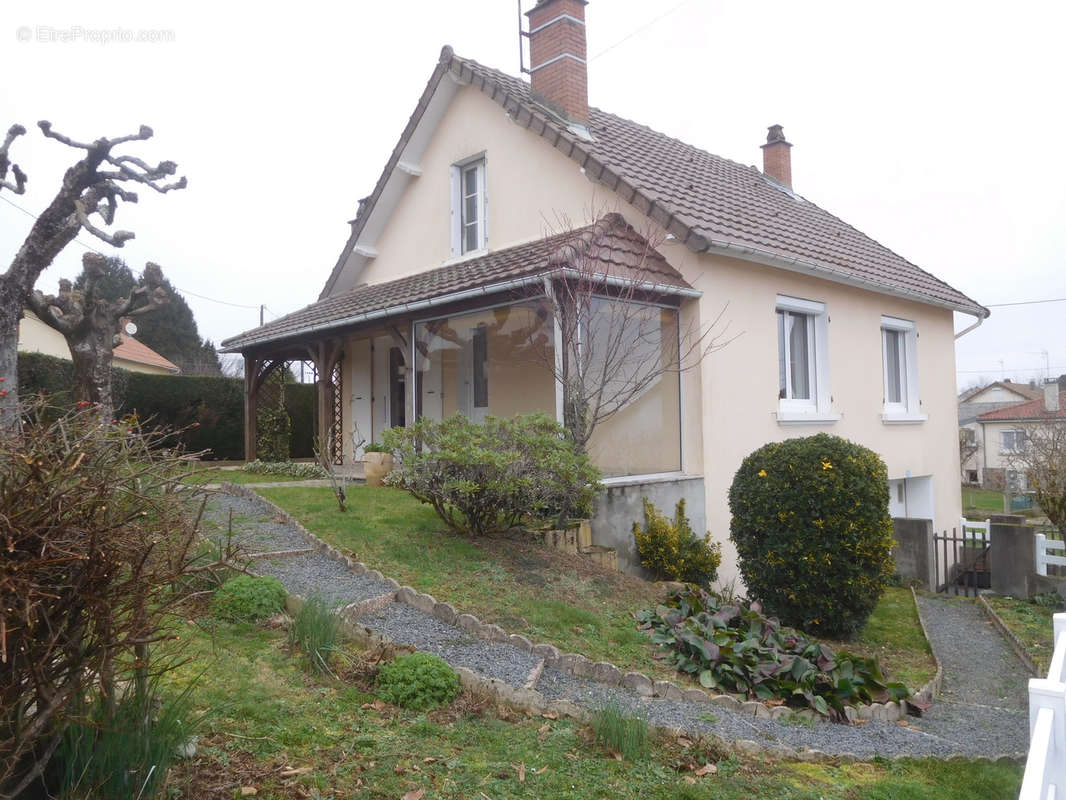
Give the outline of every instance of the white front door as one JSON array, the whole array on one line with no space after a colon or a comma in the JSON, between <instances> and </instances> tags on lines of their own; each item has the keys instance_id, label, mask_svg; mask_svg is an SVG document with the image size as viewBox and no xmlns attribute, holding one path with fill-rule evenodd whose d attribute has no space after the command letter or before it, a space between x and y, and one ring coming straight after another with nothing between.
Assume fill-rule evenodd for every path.
<instances>
[{"instance_id":1,"label":"white front door","mask_svg":"<svg viewBox=\"0 0 1066 800\"><path fill-rule=\"evenodd\" d=\"M365 445L369 443L373 428L372 411L373 404L372 381L372 355L370 339L359 339L351 342L351 417L353 429L353 460L358 461L363 460Z\"/></svg>"},{"instance_id":2,"label":"white front door","mask_svg":"<svg viewBox=\"0 0 1066 800\"><path fill-rule=\"evenodd\" d=\"M391 338L387 336L378 336L373 341L373 442L380 442L383 432L391 426L389 409L390 405L389 355L392 344Z\"/></svg>"}]
</instances>

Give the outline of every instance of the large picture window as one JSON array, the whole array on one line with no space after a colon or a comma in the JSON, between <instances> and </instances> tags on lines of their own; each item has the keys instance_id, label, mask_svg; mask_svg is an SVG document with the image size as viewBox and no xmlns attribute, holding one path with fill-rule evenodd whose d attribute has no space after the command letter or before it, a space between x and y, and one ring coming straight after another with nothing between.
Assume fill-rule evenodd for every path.
<instances>
[{"instance_id":1,"label":"large picture window","mask_svg":"<svg viewBox=\"0 0 1066 800\"><path fill-rule=\"evenodd\" d=\"M551 317L542 303L533 302L506 305L461 315L417 323L415 336L417 385L416 393L417 415L440 420L461 412L474 421L482 421L487 414L503 417L539 411L556 416L556 398L554 378L547 365L554 356L554 327Z\"/></svg>"}]
</instances>

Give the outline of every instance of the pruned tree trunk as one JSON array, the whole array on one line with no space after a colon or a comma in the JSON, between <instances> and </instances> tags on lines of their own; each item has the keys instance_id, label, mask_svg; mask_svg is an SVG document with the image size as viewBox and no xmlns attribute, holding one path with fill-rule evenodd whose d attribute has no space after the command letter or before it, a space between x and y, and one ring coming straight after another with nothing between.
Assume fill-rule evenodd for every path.
<instances>
[{"instance_id":1,"label":"pruned tree trunk","mask_svg":"<svg viewBox=\"0 0 1066 800\"><path fill-rule=\"evenodd\" d=\"M17 351L18 325L39 276L83 229L113 247L121 247L135 235L131 232L118 230L108 234L91 219L96 214L107 227L112 225L119 202L138 202L137 194L124 187L131 182L141 184L161 193L186 187L185 177L170 183L162 182L177 171L175 162L163 161L153 167L137 157L113 155L111 151L117 145L152 138L153 130L143 125L136 134L111 138L102 137L92 142L79 142L53 130L50 121L37 123L44 136L85 152L85 156L66 171L61 186L48 206L36 219L30 231L6 272L0 275L0 376L4 393L0 398L0 430L18 426ZM27 131L20 125L12 125L0 145L0 189L23 195L28 178L18 165L11 162L9 153L12 142Z\"/></svg>"}]
</instances>

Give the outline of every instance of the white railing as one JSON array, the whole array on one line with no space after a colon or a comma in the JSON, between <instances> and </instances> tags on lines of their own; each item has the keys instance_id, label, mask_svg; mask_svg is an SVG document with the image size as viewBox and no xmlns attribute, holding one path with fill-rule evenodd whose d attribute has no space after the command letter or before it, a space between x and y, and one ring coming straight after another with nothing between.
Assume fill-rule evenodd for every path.
<instances>
[{"instance_id":1,"label":"white railing","mask_svg":"<svg viewBox=\"0 0 1066 800\"><path fill-rule=\"evenodd\" d=\"M982 539L987 540L990 534L990 520L978 521L969 520L965 518L961 518L960 523L960 532L964 538L976 538L976 534L980 533Z\"/></svg>"},{"instance_id":2,"label":"white railing","mask_svg":"<svg viewBox=\"0 0 1066 800\"><path fill-rule=\"evenodd\" d=\"M1029 679L1030 745L1019 800L1063 800L1066 796L1066 613L1054 614L1053 626L1055 644L1047 679Z\"/></svg>"},{"instance_id":3,"label":"white railing","mask_svg":"<svg viewBox=\"0 0 1066 800\"><path fill-rule=\"evenodd\" d=\"M1050 555L1048 551L1066 551L1066 541L1060 540L1048 539L1045 534L1036 533L1034 550L1035 556L1035 572L1039 575L1048 576L1047 565L1066 566L1066 556Z\"/></svg>"}]
</instances>

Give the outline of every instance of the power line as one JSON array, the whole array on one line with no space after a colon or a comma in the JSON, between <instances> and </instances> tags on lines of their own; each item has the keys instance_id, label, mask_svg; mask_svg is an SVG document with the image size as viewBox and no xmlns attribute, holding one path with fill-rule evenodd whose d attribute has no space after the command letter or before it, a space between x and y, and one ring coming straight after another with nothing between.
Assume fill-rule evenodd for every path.
<instances>
[{"instance_id":1,"label":"power line","mask_svg":"<svg viewBox=\"0 0 1066 800\"><path fill-rule=\"evenodd\" d=\"M592 56L589 61L596 59L619 46L678 10L685 5L692 1L690 0L684 0L665 12L637 28L627 35L605 49Z\"/></svg>"},{"instance_id":2,"label":"power line","mask_svg":"<svg viewBox=\"0 0 1066 800\"><path fill-rule=\"evenodd\" d=\"M987 309L988 308L1015 306L1020 306L1051 303L1062 302L1066 302L1066 298L1052 298L1048 299L1044 299L1012 302L990 304L986 304Z\"/></svg>"},{"instance_id":3,"label":"power line","mask_svg":"<svg viewBox=\"0 0 1066 800\"><path fill-rule=\"evenodd\" d=\"M220 300L197 293L171 284L172 288L182 293L196 297L200 299L232 307L248 309L255 309L260 306L255 305L239 304L228 301ZM0 199L36 221L40 216L11 201L0 193ZM106 257L106 254L76 238L75 237L74 242L86 249ZM135 275L139 278L142 274L136 271Z\"/></svg>"},{"instance_id":4,"label":"power line","mask_svg":"<svg viewBox=\"0 0 1066 800\"><path fill-rule=\"evenodd\" d=\"M1023 368L1002 368L997 366L984 369L956 370L957 373L975 374L1000 372L1001 373L1038 372L1048 372L1061 371L1066 372L1066 366L1045 367Z\"/></svg>"}]
</instances>

